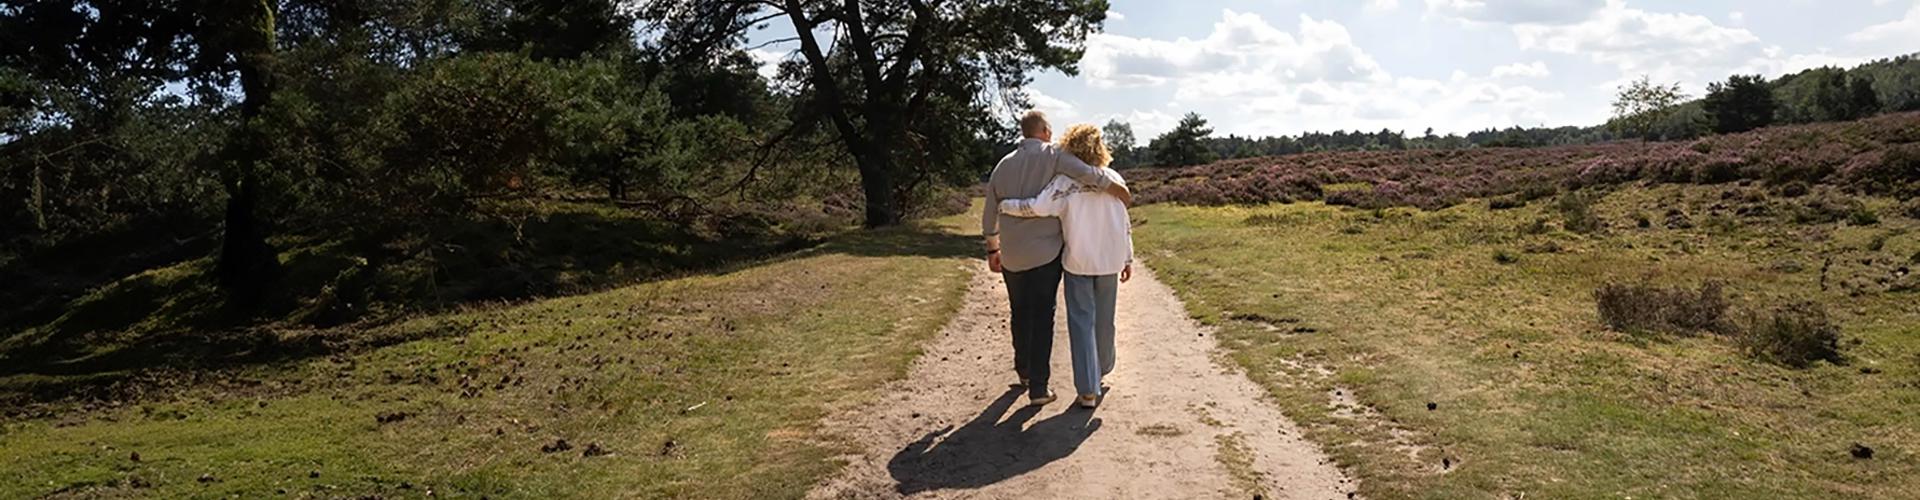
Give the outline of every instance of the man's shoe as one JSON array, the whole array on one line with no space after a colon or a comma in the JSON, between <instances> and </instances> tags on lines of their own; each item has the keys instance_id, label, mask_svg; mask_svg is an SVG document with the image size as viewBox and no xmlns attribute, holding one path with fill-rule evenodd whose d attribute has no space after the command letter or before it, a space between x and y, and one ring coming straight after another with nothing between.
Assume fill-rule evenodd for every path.
<instances>
[{"instance_id":1,"label":"man's shoe","mask_svg":"<svg viewBox=\"0 0 1920 500\"><path fill-rule=\"evenodd\" d=\"M1030 397L1029 406L1043 406L1057 400L1057 396L1053 392L1049 392L1043 396L1034 397Z\"/></svg>"},{"instance_id":2,"label":"man's shoe","mask_svg":"<svg viewBox=\"0 0 1920 500\"><path fill-rule=\"evenodd\" d=\"M1024 389L1029 387L1029 382L1026 378L1021 378L1015 383L1008 384L1010 389Z\"/></svg>"},{"instance_id":3,"label":"man's shoe","mask_svg":"<svg viewBox=\"0 0 1920 500\"><path fill-rule=\"evenodd\" d=\"M1079 406L1090 409L1098 406L1099 398L1097 395L1083 395L1078 398Z\"/></svg>"}]
</instances>

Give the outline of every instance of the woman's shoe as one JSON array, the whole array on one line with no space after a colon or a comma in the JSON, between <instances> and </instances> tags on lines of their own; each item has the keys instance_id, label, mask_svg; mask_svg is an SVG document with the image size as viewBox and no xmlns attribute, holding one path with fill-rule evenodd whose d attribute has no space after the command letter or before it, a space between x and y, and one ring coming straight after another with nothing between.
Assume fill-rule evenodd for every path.
<instances>
[{"instance_id":1,"label":"woman's shoe","mask_svg":"<svg viewBox=\"0 0 1920 500\"><path fill-rule=\"evenodd\" d=\"M1083 395L1078 398L1078 405L1084 408L1094 408L1098 406L1099 399L1099 395Z\"/></svg>"}]
</instances>

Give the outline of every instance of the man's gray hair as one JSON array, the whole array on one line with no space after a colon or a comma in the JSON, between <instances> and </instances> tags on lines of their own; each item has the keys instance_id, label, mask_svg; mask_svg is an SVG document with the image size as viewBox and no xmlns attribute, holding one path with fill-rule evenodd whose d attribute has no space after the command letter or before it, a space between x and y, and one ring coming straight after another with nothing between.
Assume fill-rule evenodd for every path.
<instances>
[{"instance_id":1,"label":"man's gray hair","mask_svg":"<svg viewBox=\"0 0 1920 500\"><path fill-rule=\"evenodd\" d=\"M1050 127L1045 114L1041 111L1036 109L1025 112L1019 120L1019 126L1022 134L1026 137L1034 137Z\"/></svg>"}]
</instances>

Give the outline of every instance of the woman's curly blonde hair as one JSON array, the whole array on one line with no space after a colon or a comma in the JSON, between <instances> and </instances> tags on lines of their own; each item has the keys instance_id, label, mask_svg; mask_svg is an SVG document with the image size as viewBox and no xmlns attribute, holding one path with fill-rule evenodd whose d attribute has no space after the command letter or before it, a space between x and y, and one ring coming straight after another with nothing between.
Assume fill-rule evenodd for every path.
<instances>
[{"instance_id":1,"label":"woman's curly blonde hair","mask_svg":"<svg viewBox=\"0 0 1920 500\"><path fill-rule=\"evenodd\" d=\"M1088 124L1075 124L1068 129L1058 142L1061 147L1087 164L1100 167L1105 167L1111 163L1111 155L1109 149L1104 143L1100 129Z\"/></svg>"}]
</instances>

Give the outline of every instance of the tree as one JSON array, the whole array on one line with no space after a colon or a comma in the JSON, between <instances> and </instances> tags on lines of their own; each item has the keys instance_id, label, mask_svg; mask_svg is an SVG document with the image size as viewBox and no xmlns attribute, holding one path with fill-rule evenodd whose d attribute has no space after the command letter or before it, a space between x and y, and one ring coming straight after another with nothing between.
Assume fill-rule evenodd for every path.
<instances>
[{"instance_id":1,"label":"tree","mask_svg":"<svg viewBox=\"0 0 1920 500\"><path fill-rule=\"evenodd\" d=\"M1108 6L1104 0L981 0L965 2L922 0L893 1L871 0L665 0L641 5L640 18L657 23L661 32L654 43L666 59L711 59L711 55L737 49L749 28L783 19L797 34L788 40L798 63L784 66L781 77L799 88L804 112L796 126L821 118L831 126L839 145L858 168L865 201L865 223L869 228L901 223L906 202L933 181L959 181L976 177L978 166L969 164L977 139L997 130L993 96L1020 96L1032 72L1051 69L1074 75L1087 37L1099 30Z\"/></svg>"},{"instance_id":2,"label":"tree","mask_svg":"<svg viewBox=\"0 0 1920 500\"><path fill-rule=\"evenodd\" d=\"M478 50L511 52L523 50L536 60L565 59L578 59L590 53L606 51L627 44L631 35L632 20L620 12L617 2L608 0L470 0L474 5L474 16L482 18L475 29L459 34L465 48Z\"/></svg>"},{"instance_id":3,"label":"tree","mask_svg":"<svg viewBox=\"0 0 1920 500\"><path fill-rule=\"evenodd\" d=\"M1878 95L1874 89L1874 79L1870 76L1855 76L1849 81L1848 114L1850 119L1858 119L1872 116L1880 112L1881 104Z\"/></svg>"},{"instance_id":4,"label":"tree","mask_svg":"<svg viewBox=\"0 0 1920 500\"><path fill-rule=\"evenodd\" d=\"M1621 87L1613 104L1614 117L1610 125L1624 135L1646 139L1654 139L1659 124L1665 120L1675 106L1687 98L1677 83L1669 85L1653 84L1646 75Z\"/></svg>"},{"instance_id":5,"label":"tree","mask_svg":"<svg viewBox=\"0 0 1920 500\"><path fill-rule=\"evenodd\" d=\"M1849 93L1848 79L1845 70L1830 67L1830 70L1817 74L1812 97L1813 107L1817 110L1816 119L1820 121L1838 121L1854 119L1855 115Z\"/></svg>"},{"instance_id":6,"label":"tree","mask_svg":"<svg viewBox=\"0 0 1920 500\"><path fill-rule=\"evenodd\" d=\"M32 3L24 8L0 9L8 34L24 33L7 39L1 57L51 88L69 88L68 95L82 102L79 115L40 114L85 135L106 134L165 83L186 83L206 101L224 100L223 90L237 88L241 97L236 122L215 153L196 162L214 165L227 196L221 250L215 270L221 284L237 302L253 302L278 272L278 255L266 242L267 230L258 213L262 192L261 180L273 137L262 130L261 119L271 104L275 85L276 16L274 0L171 0L165 1L73 0Z\"/></svg>"},{"instance_id":7,"label":"tree","mask_svg":"<svg viewBox=\"0 0 1920 500\"><path fill-rule=\"evenodd\" d=\"M276 23L272 0L208 0L200 12L203 31L197 34L203 71L214 73L236 72L244 96L240 108L240 128L223 159L226 166L222 176L228 193L222 248L215 272L220 282L238 302L247 303L257 300L267 283L276 278L280 268L277 254L266 241L267 229L257 213L261 195L261 178L270 143L260 121L277 85L274 73Z\"/></svg>"},{"instance_id":8,"label":"tree","mask_svg":"<svg viewBox=\"0 0 1920 500\"><path fill-rule=\"evenodd\" d=\"M1111 148L1113 155L1113 167L1118 168L1124 168L1138 165L1138 160L1134 154L1136 138L1130 124L1111 119L1107 124L1102 127L1102 134L1107 145Z\"/></svg>"},{"instance_id":9,"label":"tree","mask_svg":"<svg viewBox=\"0 0 1920 500\"><path fill-rule=\"evenodd\" d=\"M1215 159L1215 153L1208 148L1206 141L1212 132L1205 119L1196 113L1188 112L1174 129L1163 134L1154 140L1150 146L1158 163L1164 166L1185 166L1209 163Z\"/></svg>"},{"instance_id":10,"label":"tree","mask_svg":"<svg viewBox=\"0 0 1920 500\"><path fill-rule=\"evenodd\" d=\"M1701 103L1714 124L1714 131L1720 133L1736 133L1767 126L1773 122L1776 103L1771 86L1760 75L1733 75L1724 83L1716 82L1708 85L1708 93Z\"/></svg>"}]
</instances>

